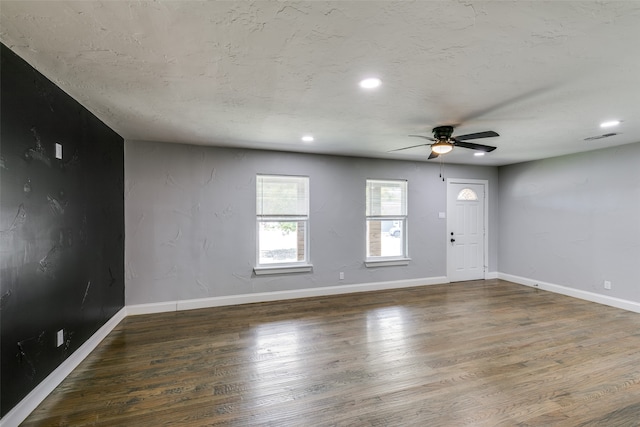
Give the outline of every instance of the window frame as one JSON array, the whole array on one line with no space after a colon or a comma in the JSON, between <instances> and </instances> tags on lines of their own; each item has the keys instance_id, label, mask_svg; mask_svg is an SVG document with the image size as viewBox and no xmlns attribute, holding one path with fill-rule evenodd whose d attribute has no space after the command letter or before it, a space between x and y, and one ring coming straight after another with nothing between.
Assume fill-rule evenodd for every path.
<instances>
[{"instance_id":1,"label":"window frame","mask_svg":"<svg viewBox=\"0 0 640 427\"><path fill-rule=\"evenodd\" d=\"M398 266L407 265L411 259L408 254L408 225L409 221L408 208L408 180L404 179L389 179L367 178L365 182L365 263L366 267ZM370 236L369 225L370 221L392 221L401 223L402 254L389 256L370 256ZM382 214L381 212L375 215L369 212L370 206L370 183L375 183L373 182L395 184L401 183L403 194L402 206L404 213L389 215Z\"/></svg>"},{"instance_id":2,"label":"window frame","mask_svg":"<svg viewBox=\"0 0 640 427\"><path fill-rule=\"evenodd\" d=\"M256 237L255 241L256 259L254 270L255 275L297 273L308 272L312 270L312 266L310 262L309 244L310 192L310 180L308 176L294 175L270 174L259 174L256 174ZM271 222L275 223L290 222L304 223L303 238L303 249L304 255L302 260L298 261L290 261L266 263L261 263L260 227L262 223L268 223ZM263 194L259 188L261 177L266 178L270 178L283 179L290 178L297 181L301 179L305 181L305 203L306 201L305 213L292 213L264 214L258 205L258 201Z\"/></svg>"}]
</instances>

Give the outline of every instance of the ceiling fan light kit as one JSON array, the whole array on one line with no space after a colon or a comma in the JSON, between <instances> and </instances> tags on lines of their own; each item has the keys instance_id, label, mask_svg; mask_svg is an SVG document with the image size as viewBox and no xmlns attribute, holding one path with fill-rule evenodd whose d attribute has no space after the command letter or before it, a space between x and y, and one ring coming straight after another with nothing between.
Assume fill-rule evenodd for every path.
<instances>
[{"instance_id":1,"label":"ceiling fan light kit","mask_svg":"<svg viewBox=\"0 0 640 427\"><path fill-rule=\"evenodd\" d=\"M431 145L432 152L436 153L440 155L448 153L453 150L453 145L450 143L446 141L441 140Z\"/></svg>"}]
</instances>

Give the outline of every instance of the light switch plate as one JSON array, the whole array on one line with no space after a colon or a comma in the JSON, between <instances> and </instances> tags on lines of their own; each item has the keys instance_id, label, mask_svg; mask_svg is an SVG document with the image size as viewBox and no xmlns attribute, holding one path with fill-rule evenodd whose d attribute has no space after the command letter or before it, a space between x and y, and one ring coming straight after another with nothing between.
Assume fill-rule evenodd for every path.
<instances>
[{"instance_id":1,"label":"light switch plate","mask_svg":"<svg viewBox=\"0 0 640 427\"><path fill-rule=\"evenodd\" d=\"M55 146L55 155L56 159L61 159L63 158L62 149L62 145L58 143L56 143Z\"/></svg>"}]
</instances>

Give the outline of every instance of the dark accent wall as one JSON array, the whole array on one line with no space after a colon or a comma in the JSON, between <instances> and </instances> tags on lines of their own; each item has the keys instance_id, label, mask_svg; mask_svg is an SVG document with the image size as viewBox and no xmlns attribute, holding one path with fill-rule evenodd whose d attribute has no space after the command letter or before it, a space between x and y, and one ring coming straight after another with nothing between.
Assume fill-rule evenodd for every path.
<instances>
[{"instance_id":1,"label":"dark accent wall","mask_svg":"<svg viewBox=\"0 0 640 427\"><path fill-rule=\"evenodd\" d=\"M3 45L1 51L0 204L1 372L1 416L9 411L124 306L124 272L123 139L55 85ZM64 343L57 348L56 333L64 329ZM56 142L62 145L62 160L56 158Z\"/></svg>"}]
</instances>

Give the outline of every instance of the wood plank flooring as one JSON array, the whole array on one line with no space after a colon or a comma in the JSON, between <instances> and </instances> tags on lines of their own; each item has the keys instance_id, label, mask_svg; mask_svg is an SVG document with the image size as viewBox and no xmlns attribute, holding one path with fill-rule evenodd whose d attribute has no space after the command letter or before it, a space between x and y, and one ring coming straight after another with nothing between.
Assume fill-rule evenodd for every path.
<instances>
[{"instance_id":1,"label":"wood plank flooring","mask_svg":"<svg viewBox=\"0 0 640 427\"><path fill-rule=\"evenodd\" d=\"M498 280L490 280L396 290L127 317L73 373L28 417L24 426L159 426L163 425L212 426L640 426L640 315Z\"/></svg>"}]
</instances>

